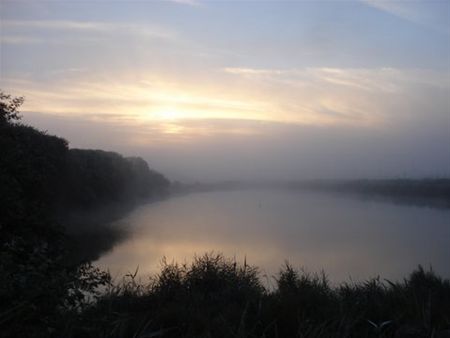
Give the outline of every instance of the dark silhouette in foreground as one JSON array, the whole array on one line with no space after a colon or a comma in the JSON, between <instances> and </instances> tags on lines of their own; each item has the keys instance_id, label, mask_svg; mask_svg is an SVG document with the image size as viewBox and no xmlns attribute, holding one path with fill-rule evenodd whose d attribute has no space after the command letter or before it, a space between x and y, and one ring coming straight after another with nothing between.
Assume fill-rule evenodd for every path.
<instances>
[{"instance_id":1,"label":"dark silhouette in foreground","mask_svg":"<svg viewBox=\"0 0 450 338\"><path fill-rule=\"evenodd\" d=\"M332 287L324 275L309 274L286 264L275 277L275 287L268 289L264 287L256 267L229 260L220 255L208 254L197 258L189 265L163 262L161 272L142 283L134 274L129 274L117 283L112 283L108 277L100 278L87 289L94 297L88 300L87 294L61 306L57 315L46 322L32 321L33 316L24 317L23 309L16 316L0 315L0 322L7 324L1 332L7 337L176 337L389 337L401 338L448 337L450 326L450 280L442 279L431 270L427 271L420 266L402 282L392 282L378 278L359 283L345 283ZM34 313L35 321L41 314Z\"/></svg>"},{"instance_id":2,"label":"dark silhouette in foreground","mask_svg":"<svg viewBox=\"0 0 450 338\"><path fill-rule=\"evenodd\" d=\"M160 273L145 284L140 283L130 274L117 286L111 287L95 304L87 307L82 323L94 325L84 333L90 330L105 333L104 337L147 336L158 334L165 337L387 337L444 337L450 328L450 281L442 279L435 274L420 267L402 282L392 282L376 278L360 283L345 283L335 287L330 286L324 274L316 275L297 270L287 263L275 278L275 288L271 290L263 288L258 268L227 259L220 255L208 254L194 259L191 265L168 264L164 262ZM105 319L89 321L89 318Z\"/></svg>"}]
</instances>

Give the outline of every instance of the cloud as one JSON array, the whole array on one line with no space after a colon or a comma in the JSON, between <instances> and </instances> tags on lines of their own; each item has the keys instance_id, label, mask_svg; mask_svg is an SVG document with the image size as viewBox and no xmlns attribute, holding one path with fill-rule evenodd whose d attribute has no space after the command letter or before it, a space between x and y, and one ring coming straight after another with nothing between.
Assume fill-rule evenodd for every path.
<instances>
[{"instance_id":1,"label":"cloud","mask_svg":"<svg viewBox=\"0 0 450 338\"><path fill-rule=\"evenodd\" d=\"M209 72L207 77L198 76L194 78L188 73L165 74L156 72L142 72L138 74L102 73L91 72L83 68L57 69L47 78L37 80L30 77L4 77L4 89L15 95L25 95L27 100L24 106L25 111L58 114L62 116L90 116L98 120L122 122L126 120L136 124L157 123L174 138L185 139L187 134L191 140L195 133L205 136L220 132L206 125L193 128L187 121L222 121L226 120L253 121L302 125L379 129L384 127L401 128L407 125L416 126L433 121L448 123L448 96L450 92L450 72L423 69L375 68L333 68L327 67L288 69L225 68L218 72ZM254 135L248 128L224 128L222 133Z\"/></svg>"},{"instance_id":2,"label":"cloud","mask_svg":"<svg viewBox=\"0 0 450 338\"><path fill-rule=\"evenodd\" d=\"M378 9L409 20L414 21L419 20L419 13L416 12L414 8L409 1L402 1L380 0L360 0L370 6Z\"/></svg>"},{"instance_id":3,"label":"cloud","mask_svg":"<svg viewBox=\"0 0 450 338\"><path fill-rule=\"evenodd\" d=\"M224 68L223 72L239 79L250 87L256 88L261 92L265 93L264 97L271 97L273 110L278 113L279 121L285 119L292 122L319 124L344 124L348 123L356 125L375 126L396 121L402 118L426 116L426 114L442 114L445 105L446 97L450 92L450 72L425 69L373 68L335 68L320 67L314 68L292 69L288 70L278 69ZM419 111L416 105L420 101L424 111Z\"/></svg>"},{"instance_id":4,"label":"cloud","mask_svg":"<svg viewBox=\"0 0 450 338\"><path fill-rule=\"evenodd\" d=\"M374 68L345 68L319 67L296 69L265 69L243 68L236 67L234 68L224 68L223 71L230 74L242 76L248 78L254 78L271 80L275 81L284 80L288 83L304 83L304 80L325 82L341 86L347 86L372 91L376 90L385 91L394 91L398 86L407 84L408 82L448 87L450 86L450 72L446 71L437 71L429 69L416 69L412 68L406 69L388 67Z\"/></svg>"},{"instance_id":5,"label":"cloud","mask_svg":"<svg viewBox=\"0 0 450 338\"><path fill-rule=\"evenodd\" d=\"M173 39L176 37L176 33L172 30L161 26L146 24L138 24L115 22L78 21L68 20L2 20L2 28L5 30L25 30L33 35L36 30L68 31L82 33L95 33L114 34L118 33L133 34L137 34L143 37L167 39Z\"/></svg>"},{"instance_id":6,"label":"cloud","mask_svg":"<svg viewBox=\"0 0 450 338\"><path fill-rule=\"evenodd\" d=\"M185 5L194 6L198 6L200 5L200 1L194 0L166 0L166 1L175 3Z\"/></svg>"},{"instance_id":7,"label":"cloud","mask_svg":"<svg viewBox=\"0 0 450 338\"><path fill-rule=\"evenodd\" d=\"M434 29L435 30L443 33L450 34L449 16L450 8L450 3L447 1L429 1L425 0L411 1L374 0L360 0L364 3L369 6L417 24Z\"/></svg>"},{"instance_id":8,"label":"cloud","mask_svg":"<svg viewBox=\"0 0 450 338\"><path fill-rule=\"evenodd\" d=\"M24 107L27 111L44 112L64 115L81 114L93 114L97 116L104 114L109 118L112 113L123 115L128 114L139 117L141 121L168 121L184 119L221 118L265 118L264 104L252 99L213 94L196 88L192 83L175 83L168 79L164 79L153 74L142 74L145 80L139 81L134 78L115 74L108 77L99 77L91 74L83 69L76 69L57 70L48 82L39 82L27 77L5 78L5 85L9 91L28 97Z\"/></svg>"},{"instance_id":9,"label":"cloud","mask_svg":"<svg viewBox=\"0 0 450 338\"><path fill-rule=\"evenodd\" d=\"M270 69L260 69L246 68L230 67L223 70L226 72L232 74L247 76L256 76L254 75L261 76L281 75L284 74L289 73L289 71L278 70Z\"/></svg>"},{"instance_id":10,"label":"cloud","mask_svg":"<svg viewBox=\"0 0 450 338\"><path fill-rule=\"evenodd\" d=\"M26 36L14 35L4 35L0 36L0 43L3 44L19 45L26 44L37 44L45 42L45 40L40 38Z\"/></svg>"}]
</instances>

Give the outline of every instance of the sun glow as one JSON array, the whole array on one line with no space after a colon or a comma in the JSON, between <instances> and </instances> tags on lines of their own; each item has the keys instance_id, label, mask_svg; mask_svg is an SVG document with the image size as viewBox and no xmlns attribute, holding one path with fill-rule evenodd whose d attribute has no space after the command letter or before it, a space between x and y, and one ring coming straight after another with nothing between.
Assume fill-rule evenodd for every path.
<instances>
[{"instance_id":1,"label":"sun glow","mask_svg":"<svg viewBox=\"0 0 450 338\"><path fill-rule=\"evenodd\" d=\"M164 109L156 111L153 115L156 119L163 120L176 120L180 119L185 118L188 116L185 112L178 110L175 108L166 108L168 109Z\"/></svg>"},{"instance_id":2,"label":"sun glow","mask_svg":"<svg viewBox=\"0 0 450 338\"><path fill-rule=\"evenodd\" d=\"M21 93L28 99L24 107L26 111L63 115L79 115L91 120L123 123L156 125L160 124L183 125L184 129L164 128L165 133L184 135L189 131L196 135L212 134L215 127L209 122L216 121L215 125L225 120L240 121L244 127L227 129L227 133L247 133L246 121L272 122L293 124L363 126L371 127L381 126L386 119L392 119L392 114L383 113L391 109L389 103L392 99L392 91L386 91L389 85L397 87L399 92L408 90L408 83L422 83L447 83L446 77L442 78L433 72L424 74L412 70L400 72L386 71L382 69L346 69L309 68L289 70L236 69L212 73L211 79L193 83L192 78L143 73L137 80L124 72L107 78L94 78L83 73L64 80L56 79L44 85L27 79L16 79L10 83L11 92ZM191 128L192 124L202 120L207 122L202 124L202 130ZM387 99L380 100L380 95Z\"/></svg>"}]
</instances>

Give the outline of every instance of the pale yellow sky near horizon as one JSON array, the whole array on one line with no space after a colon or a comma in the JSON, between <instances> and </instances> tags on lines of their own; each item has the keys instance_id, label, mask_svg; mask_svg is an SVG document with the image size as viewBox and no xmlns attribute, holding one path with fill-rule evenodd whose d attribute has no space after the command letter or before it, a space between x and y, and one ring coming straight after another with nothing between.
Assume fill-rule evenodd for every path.
<instances>
[{"instance_id":1,"label":"pale yellow sky near horizon","mask_svg":"<svg viewBox=\"0 0 450 338\"><path fill-rule=\"evenodd\" d=\"M364 69L315 68L284 70L237 68L211 70L211 76L200 82L184 77L157 76L153 74L95 76L81 70L72 70L68 76L42 85L27 79L9 81L12 91L25 96L24 112L36 112L54 114L61 116L70 115L96 120L105 119L119 123L157 123L161 125L161 132L176 135L184 132L183 121L220 119L241 120L308 125L347 125L368 128L378 128L385 124L391 124L406 117L408 106L414 106L421 97L420 88L427 87L448 90L450 81L448 74L414 69L396 69L390 68ZM198 133L208 133L203 129Z\"/></svg>"}]
</instances>

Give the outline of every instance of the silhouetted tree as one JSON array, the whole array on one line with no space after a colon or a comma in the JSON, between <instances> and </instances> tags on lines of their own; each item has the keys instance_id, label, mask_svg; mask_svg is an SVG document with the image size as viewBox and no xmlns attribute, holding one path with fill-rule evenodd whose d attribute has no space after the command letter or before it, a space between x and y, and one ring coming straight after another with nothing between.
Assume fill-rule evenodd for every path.
<instances>
[{"instance_id":1,"label":"silhouetted tree","mask_svg":"<svg viewBox=\"0 0 450 338\"><path fill-rule=\"evenodd\" d=\"M21 117L18 112L18 108L22 105L24 101L24 97L12 97L6 94L0 90L0 124L10 123L14 121L20 120Z\"/></svg>"}]
</instances>

